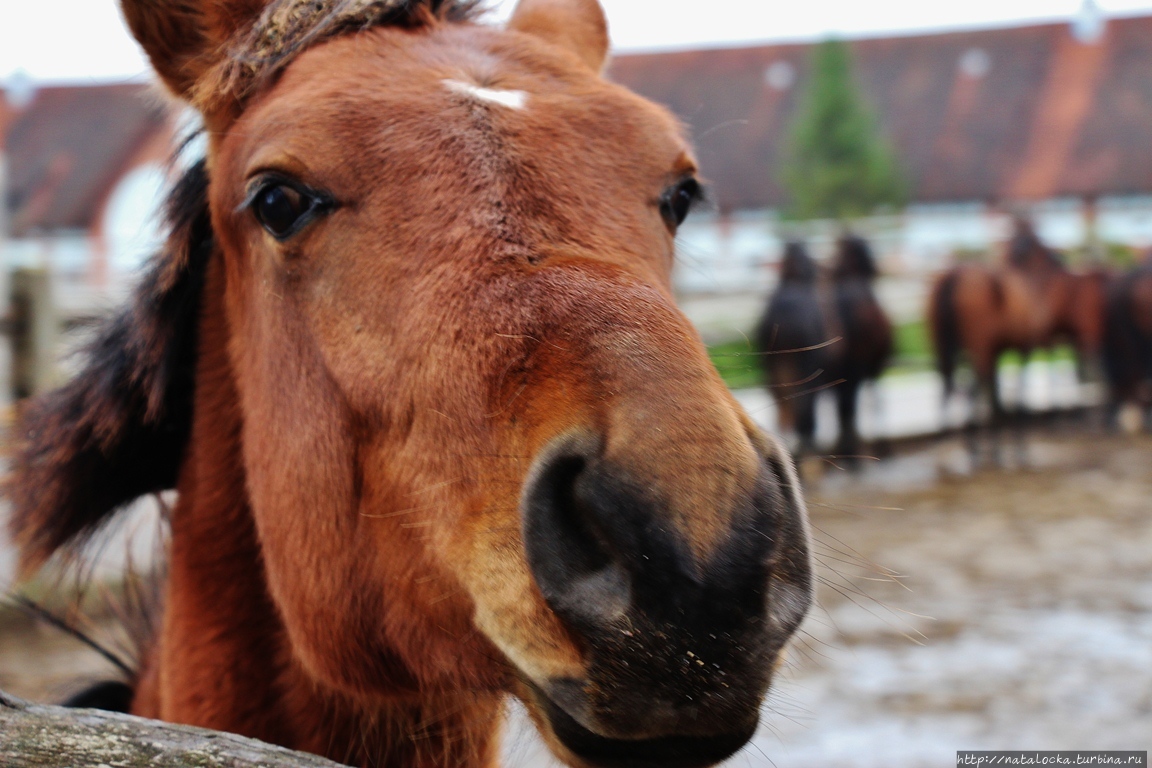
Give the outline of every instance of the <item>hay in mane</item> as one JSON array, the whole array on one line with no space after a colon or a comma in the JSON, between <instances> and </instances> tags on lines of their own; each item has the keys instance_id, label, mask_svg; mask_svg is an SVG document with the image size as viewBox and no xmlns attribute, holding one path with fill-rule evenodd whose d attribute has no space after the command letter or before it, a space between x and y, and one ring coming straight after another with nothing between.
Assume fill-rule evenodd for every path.
<instances>
[{"instance_id":1,"label":"hay in mane","mask_svg":"<svg viewBox=\"0 0 1152 768\"><path fill-rule=\"evenodd\" d=\"M301 53L311 46L336 37L380 26L420 27L440 20L463 21L475 17L480 0L274 0L247 31L237 35L218 71L198 88L198 106L203 106L226 95L240 103L268 84Z\"/></svg>"}]
</instances>

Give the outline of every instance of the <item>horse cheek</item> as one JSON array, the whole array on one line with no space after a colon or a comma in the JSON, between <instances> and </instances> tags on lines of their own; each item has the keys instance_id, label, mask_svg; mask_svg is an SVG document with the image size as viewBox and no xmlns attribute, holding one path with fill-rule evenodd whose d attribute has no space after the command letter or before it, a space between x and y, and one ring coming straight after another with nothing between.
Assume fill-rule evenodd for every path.
<instances>
[{"instance_id":1,"label":"horse cheek","mask_svg":"<svg viewBox=\"0 0 1152 768\"><path fill-rule=\"evenodd\" d=\"M357 489L354 448L347 411L297 315L280 305L249 313L250 332L243 335L249 342L237 357L238 381L245 414L243 446L248 486L270 593L279 610L294 653L309 674L340 689L364 691L405 682L406 672L392 654L383 652L373 624L359 619L366 615L379 615L380 595L373 589L364 564L371 560L364 537L356 537ZM264 296L266 302L291 302L274 296Z\"/></svg>"}]
</instances>

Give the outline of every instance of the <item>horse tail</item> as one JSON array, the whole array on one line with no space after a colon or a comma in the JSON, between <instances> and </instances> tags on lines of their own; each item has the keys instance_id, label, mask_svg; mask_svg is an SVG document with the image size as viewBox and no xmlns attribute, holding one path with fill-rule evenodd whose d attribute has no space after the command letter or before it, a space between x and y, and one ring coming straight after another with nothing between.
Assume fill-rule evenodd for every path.
<instances>
[{"instance_id":1,"label":"horse tail","mask_svg":"<svg viewBox=\"0 0 1152 768\"><path fill-rule=\"evenodd\" d=\"M61 548L73 552L123 505L146 494L174 487L190 428L197 331L201 290L213 241L207 201L208 175L203 160L189 169L175 186L168 199L169 236L165 247L153 257L127 308L103 324L89 347L86 364L79 374L61 388L34 399L24 408L13 431L20 437L3 490L11 505L10 530L20 549L21 573L28 575Z\"/></svg>"},{"instance_id":2,"label":"horse tail","mask_svg":"<svg viewBox=\"0 0 1152 768\"><path fill-rule=\"evenodd\" d=\"M956 364L961 350L960 330L956 302L959 279L959 270L953 269L946 273L937 283L932 292L929 318L936 354L937 368L943 380L945 399L953 393Z\"/></svg>"}]
</instances>

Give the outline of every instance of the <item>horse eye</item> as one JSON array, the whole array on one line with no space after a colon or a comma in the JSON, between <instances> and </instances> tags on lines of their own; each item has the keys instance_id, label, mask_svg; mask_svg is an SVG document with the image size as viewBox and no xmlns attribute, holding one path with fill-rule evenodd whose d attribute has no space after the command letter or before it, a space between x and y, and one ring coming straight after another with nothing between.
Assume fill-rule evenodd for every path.
<instances>
[{"instance_id":1,"label":"horse eye","mask_svg":"<svg viewBox=\"0 0 1152 768\"><path fill-rule=\"evenodd\" d=\"M661 212L666 222L674 229L683 223L691 209L694 202L700 197L701 189L699 182L691 178L683 180L667 191L661 202Z\"/></svg>"},{"instance_id":2,"label":"horse eye","mask_svg":"<svg viewBox=\"0 0 1152 768\"><path fill-rule=\"evenodd\" d=\"M284 240L297 232L322 206L322 200L316 196L283 182L275 181L266 184L258 190L251 204L253 214L266 231L279 240Z\"/></svg>"}]
</instances>

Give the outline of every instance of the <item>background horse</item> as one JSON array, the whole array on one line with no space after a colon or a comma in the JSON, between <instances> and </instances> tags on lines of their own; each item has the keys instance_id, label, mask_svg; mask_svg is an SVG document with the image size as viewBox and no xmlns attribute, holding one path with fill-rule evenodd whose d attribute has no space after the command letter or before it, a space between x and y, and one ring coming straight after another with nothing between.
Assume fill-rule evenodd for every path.
<instances>
[{"instance_id":1,"label":"background horse","mask_svg":"<svg viewBox=\"0 0 1152 768\"><path fill-rule=\"evenodd\" d=\"M1035 348L1050 349L1062 343L1071 344L1077 355L1079 367L1083 373L1095 368L1099 360L1103 338L1103 316L1105 287L1108 281L1108 273L1101 268L1078 273L1069 270L1060 254L1043 243L1028 220L1018 218L1015 222L1013 236L1009 243L1006 264L1007 268L1024 277L1031 290L1037 337L1032 344L1019 348L1024 364Z\"/></svg>"},{"instance_id":2,"label":"background horse","mask_svg":"<svg viewBox=\"0 0 1152 768\"><path fill-rule=\"evenodd\" d=\"M836 253L828 278L818 282L818 267L800 243L789 244L782 262L780 284L772 296L755 332L755 344L785 427L797 430L801 451L813 450L816 399L819 392L830 388L836 398L839 430L835 453L849 458L858 455L857 404L862 383L878 379L891 355L893 346L892 325L875 296L871 286L878 273L870 248L862 238L847 235L838 240Z\"/></svg>"},{"instance_id":3,"label":"background horse","mask_svg":"<svg viewBox=\"0 0 1152 768\"><path fill-rule=\"evenodd\" d=\"M820 269L801 242L789 242L781 262L779 284L771 296L754 334L755 348L778 410L781 430L795 431L799 440L799 453L809 453L814 450L816 397L820 387L816 380L823 378L828 356L828 338L817 288Z\"/></svg>"},{"instance_id":4,"label":"background horse","mask_svg":"<svg viewBox=\"0 0 1152 768\"><path fill-rule=\"evenodd\" d=\"M1000 432L1008 417L1001 398L998 362L1004 351L1017 351L1024 366L1036 348L1048 348L1062 341L1072 341L1084 361L1096 359L1102 342L1101 308L1106 277L1096 272L1080 276L1067 269L1058 253L1044 245L1028 222L1018 218L1001 267L966 264L947 270L938 277L929 291L928 324L936 355L937 367L943 381L943 404L945 408L955 390L955 376L961 353L966 355L973 374L971 397L974 414L968 425L969 449L975 459L981 451L976 428L982 419L990 427L991 449L995 463L1000 461ZM1020 401L1016 410L1018 426L1024 403ZM1019 391L1023 393L1024 383L1022 366Z\"/></svg>"},{"instance_id":5,"label":"background horse","mask_svg":"<svg viewBox=\"0 0 1152 768\"><path fill-rule=\"evenodd\" d=\"M1078 373L1081 380L1098 379L1101 370L1105 332L1107 295L1113 275L1106 269L1098 267L1072 274L1067 301L1058 316L1048 345L1064 342L1071 344L1076 354Z\"/></svg>"},{"instance_id":6,"label":"background horse","mask_svg":"<svg viewBox=\"0 0 1152 768\"><path fill-rule=\"evenodd\" d=\"M1001 354L1010 349L1031 351L1040 338L1042 326L1033 310L1032 293L1024 277L1015 271L998 270L980 265L966 264L949 269L937 278L929 292L928 324L943 385L942 402L945 408L955 390L955 377L960 356L966 354L973 376L970 397L975 414L968 424L969 449L975 459L979 455L979 444L976 433L981 405L988 407L986 420L991 429L994 460L999 461L999 433L1007 417L1000 394L998 363Z\"/></svg>"},{"instance_id":7,"label":"background horse","mask_svg":"<svg viewBox=\"0 0 1152 768\"><path fill-rule=\"evenodd\" d=\"M209 139L206 160L188 170L170 201L170 237L126 310L103 329L80 376L25 410L8 490L25 575L102 527L120 505L142 494L175 486L163 616L130 695L132 713L244 734L357 765L480 767L495 763L504 698L519 696L556 755L577 766L705 766L727 758L751 737L780 652L809 607L811 583L805 515L789 456L742 412L711 365L699 336L673 303L670 277L675 233L701 190L691 150L670 113L599 77L607 51L606 21L594 0L522 0L505 31L470 22L470 3L433 0L123 0L126 20L168 88L200 110Z\"/></svg>"},{"instance_id":8,"label":"background horse","mask_svg":"<svg viewBox=\"0 0 1152 768\"><path fill-rule=\"evenodd\" d=\"M860 390L864 383L878 380L891 357L894 345L892 325L874 293L873 284L879 273L870 246L862 237L850 235L839 239L831 275L831 308L828 326L831 336L842 340L830 345L829 379L837 383L833 389L837 402L840 430L836 453L846 457L854 457L860 452L860 442L857 426L857 409Z\"/></svg>"},{"instance_id":9,"label":"background horse","mask_svg":"<svg viewBox=\"0 0 1152 768\"><path fill-rule=\"evenodd\" d=\"M1145 428L1152 428L1152 260L1148 262L1115 280L1108 288L1105 312L1104 368L1109 386L1109 422L1115 423L1124 404L1132 404L1142 409Z\"/></svg>"}]
</instances>

